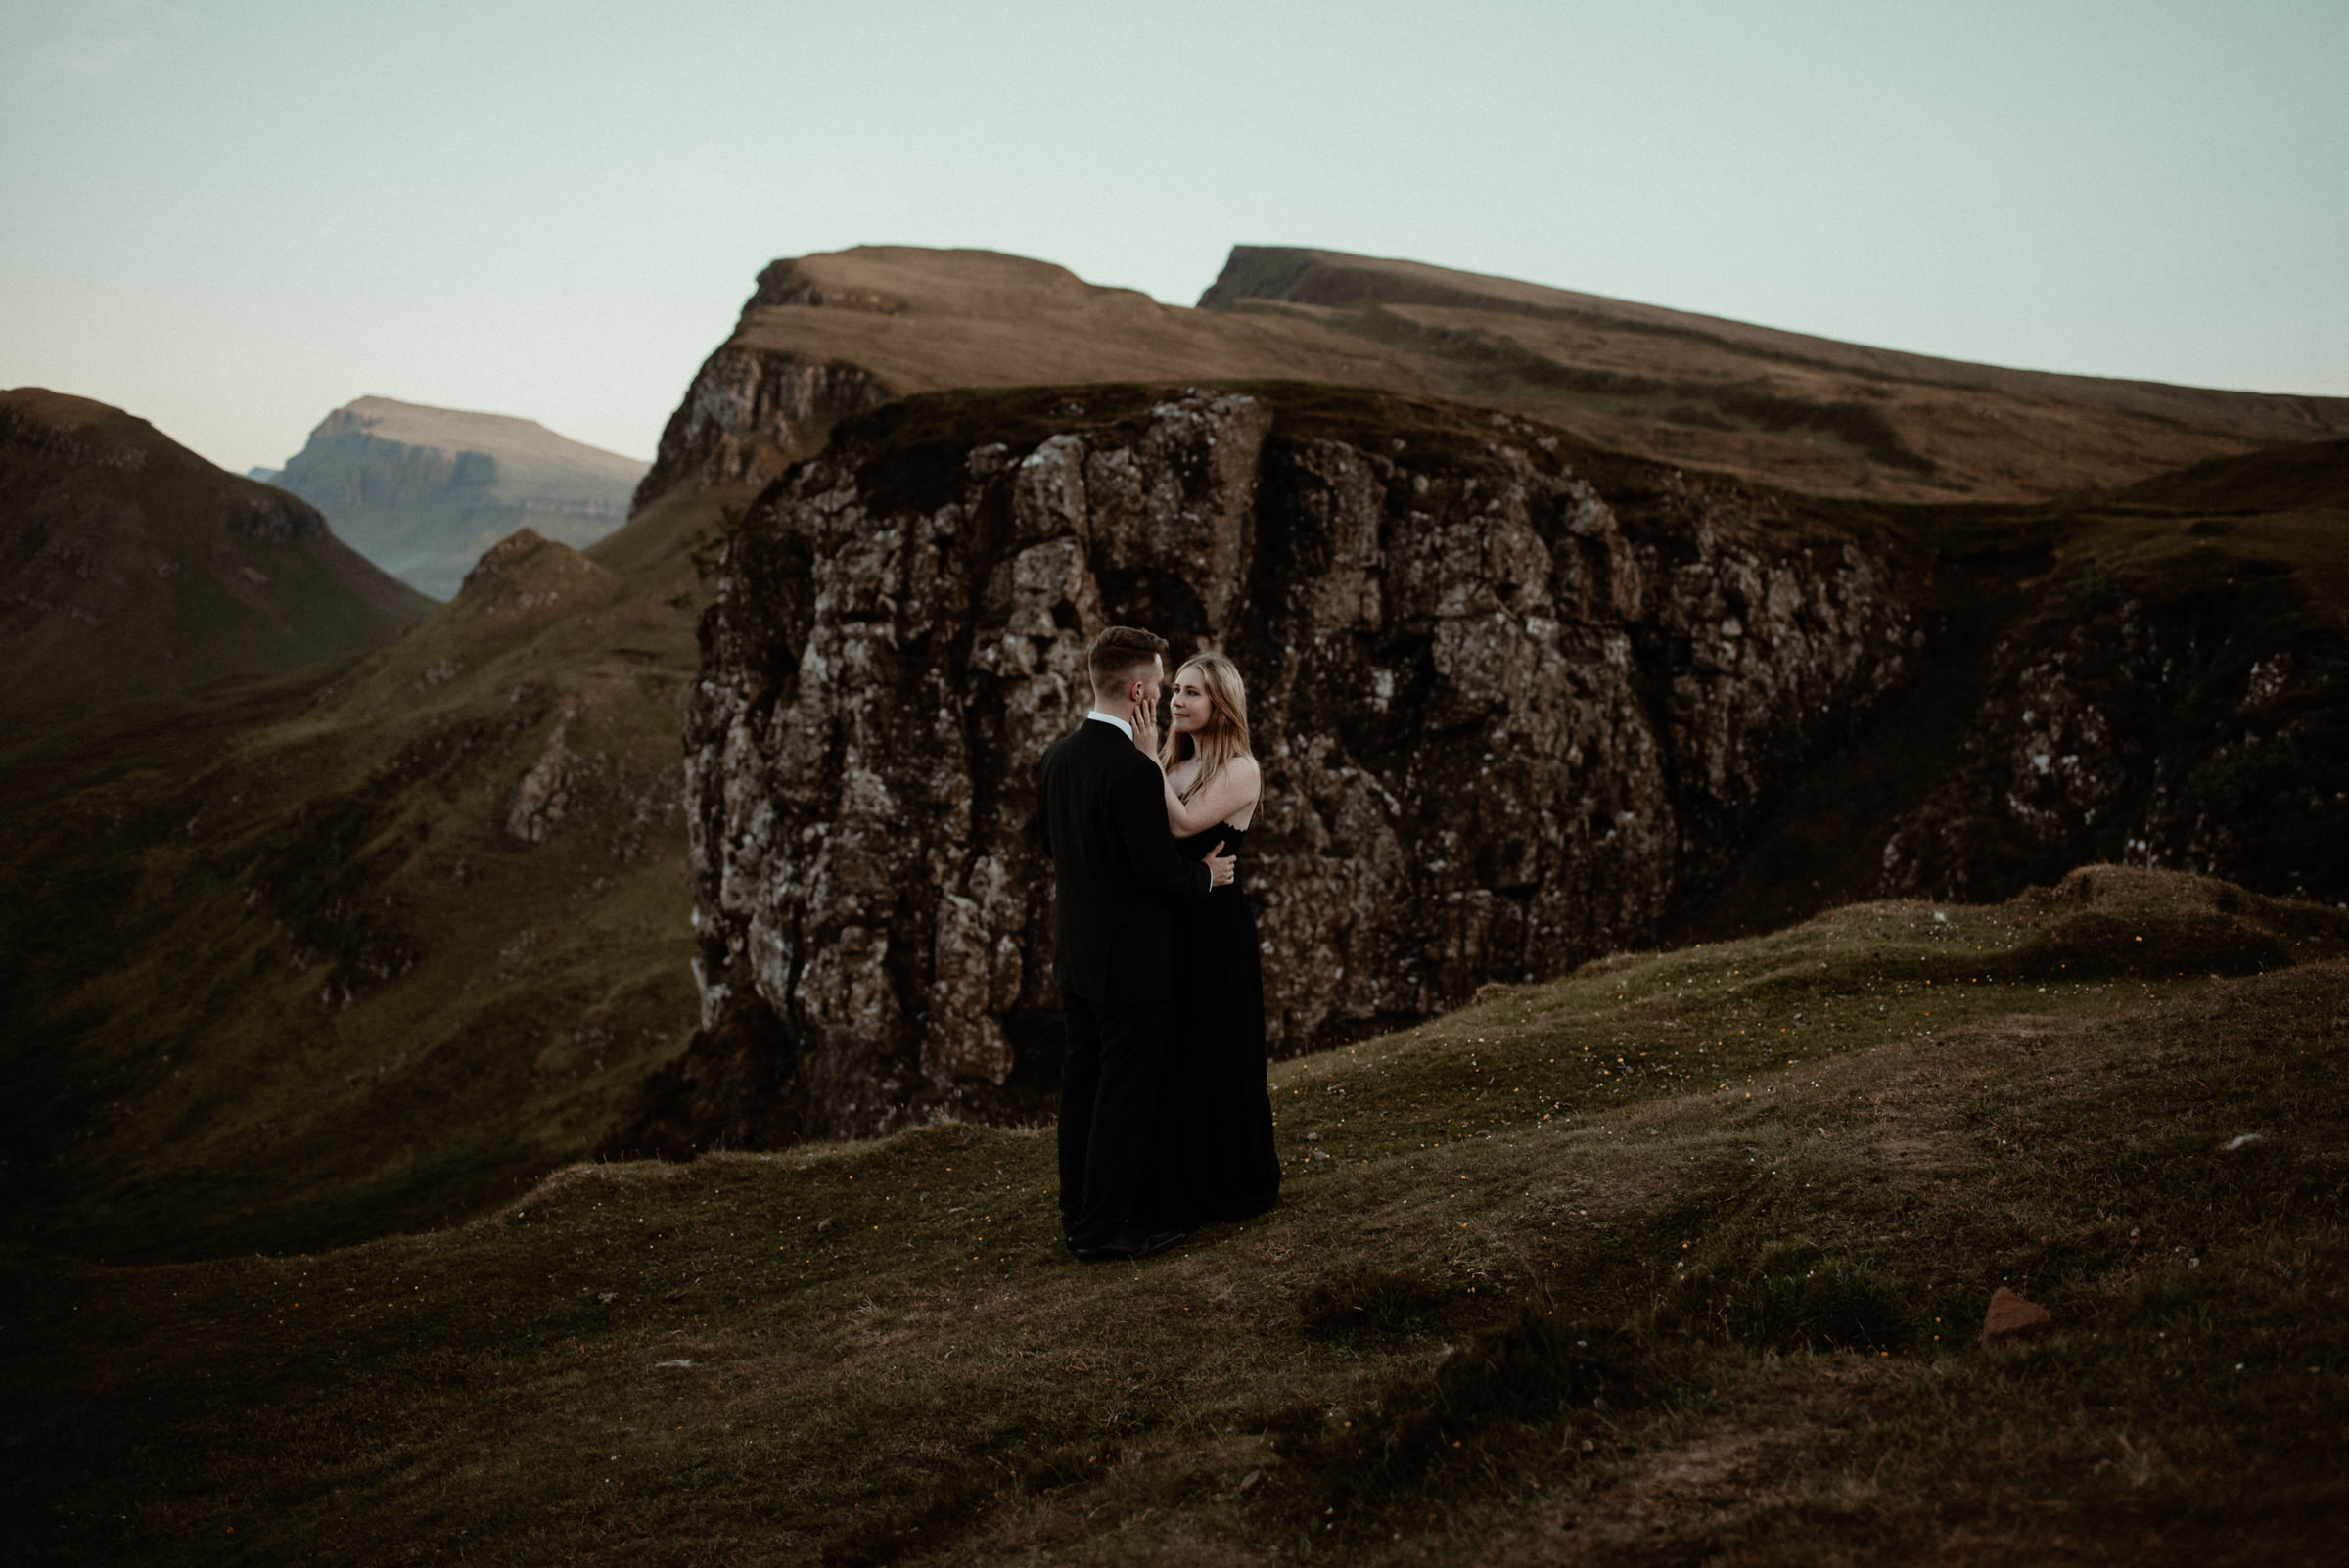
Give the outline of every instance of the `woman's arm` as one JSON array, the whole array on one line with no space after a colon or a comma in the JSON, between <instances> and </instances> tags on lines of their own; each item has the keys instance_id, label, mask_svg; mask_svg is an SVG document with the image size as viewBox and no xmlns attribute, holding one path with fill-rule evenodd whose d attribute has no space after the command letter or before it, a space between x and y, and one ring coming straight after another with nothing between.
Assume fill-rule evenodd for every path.
<instances>
[{"instance_id":1,"label":"woman's arm","mask_svg":"<svg viewBox=\"0 0 2349 1568\"><path fill-rule=\"evenodd\" d=\"M1170 779L1164 786L1164 796L1170 826L1177 837L1192 835L1224 821L1255 802L1262 786L1258 762L1251 757L1234 758L1211 783L1188 803L1181 801Z\"/></svg>"}]
</instances>

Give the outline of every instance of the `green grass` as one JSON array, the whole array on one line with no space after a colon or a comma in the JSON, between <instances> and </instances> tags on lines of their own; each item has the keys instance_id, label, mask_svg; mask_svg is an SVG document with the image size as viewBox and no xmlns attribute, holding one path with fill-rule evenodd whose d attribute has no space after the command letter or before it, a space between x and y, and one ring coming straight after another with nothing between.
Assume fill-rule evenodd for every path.
<instances>
[{"instance_id":1,"label":"green grass","mask_svg":"<svg viewBox=\"0 0 2349 1568\"><path fill-rule=\"evenodd\" d=\"M1033 1560L1553 1561L1576 1550L1620 1561L2316 1560L2349 1497L2326 1457L2347 1437L2342 1067L2349 982L2341 916L2188 879L2103 869L2004 906L1855 905L1771 937L1604 961L1399 1034L1277 1067L1273 1081L1288 1188L1278 1211L1134 1268L1082 1268L1057 1247L1048 1131L939 1126L872 1144L565 1170L514 1205L453 1229L312 1255L103 1270L19 1255L10 1268L0 1375L19 1396L7 1453L17 1560L568 1560L878 1562ZM1986 1298L2004 1282L2056 1313L2055 1338L1996 1354L1974 1346Z\"/></svg>"}]
</instances>

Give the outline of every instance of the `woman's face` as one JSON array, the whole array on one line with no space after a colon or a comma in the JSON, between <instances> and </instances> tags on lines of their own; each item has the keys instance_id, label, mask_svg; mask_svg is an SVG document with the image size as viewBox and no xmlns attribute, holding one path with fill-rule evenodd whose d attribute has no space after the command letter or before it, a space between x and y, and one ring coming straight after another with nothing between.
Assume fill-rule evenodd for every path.
<instances>
[{"instance_id":1,"label":"woman's face","mask_svg":"<svg viewBox=\"0 0 2349 1568\"><path fill-rule=\"evenodd\" d=\"M1212 711L1211 700L1198 670L1194 668L1186 668L1177 672L1171 690L1170 705L1174 731L1177 733L1195 733L1206 727Z\"/></svg>"}]
</instances>

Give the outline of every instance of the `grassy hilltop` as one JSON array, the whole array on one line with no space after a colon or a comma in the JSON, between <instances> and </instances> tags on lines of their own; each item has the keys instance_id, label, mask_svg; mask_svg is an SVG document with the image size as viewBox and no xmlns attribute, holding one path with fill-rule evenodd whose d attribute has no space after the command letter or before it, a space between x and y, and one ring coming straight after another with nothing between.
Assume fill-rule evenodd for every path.
<instances>
[{"instance_id":1,"label":"grassy hilltop","mask_svg":"<svg viewBox=\"0 0 2349 1568\"><path fill-rule=\"evenodd\" d=\"M1082 1268L1058 1250L1045 1132L940 1126L875 1144L566 1170L512 1205L452 1230L310 1255L134 1268L14 1271L0 1375L17 1396L6 1468L15 1560L824 1562L1752 1562L1876 1561L2321 1562L2349 1505L2334 1457L2349 1435L2349 1239L2341 1227L2349 921L2190 877L2096 868L2004 905L1855 904L1770 937L1599 962L1394 1036L1275 1068L1285 1203L1138 1267ZM2054 1312L2054 1337L1996 1353L1974 1345L1987 1296L2004 1283Z\"/></svg>"}]
</instances>

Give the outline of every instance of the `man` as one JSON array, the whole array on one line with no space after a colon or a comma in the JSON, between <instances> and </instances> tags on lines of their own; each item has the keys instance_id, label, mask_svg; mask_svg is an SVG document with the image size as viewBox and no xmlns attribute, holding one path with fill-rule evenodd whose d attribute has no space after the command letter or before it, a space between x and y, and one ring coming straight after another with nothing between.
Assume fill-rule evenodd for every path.
<instances>
[{"instance_id":1,"label":"man","mask_svg":"<svg viewBox=\"0 0 2349 1568\"><path fill-rule=\"evenodd\" d=\"M1164 1059L1171 1040L1174 983L1169 902L1231 883L1236 859L1214 853L1204 861L1186 859L1174 849L1159 764L1136 743L1154 738L1167 642L1138 628L1110 627L1087 650L1093 707L1076 731L1049 746L1039 764L1040 824L1045 852L1055 863L1054 982L1063 994L1068 1043L1058 1126L1060 1208L1067 1244L1082 1261L1098 1262L1147 1257L1180 1238L1155 1223L1145 1200L1145 1162Z\"/></svg>"}]
</instances>

